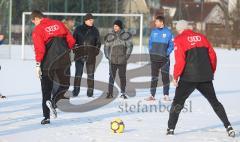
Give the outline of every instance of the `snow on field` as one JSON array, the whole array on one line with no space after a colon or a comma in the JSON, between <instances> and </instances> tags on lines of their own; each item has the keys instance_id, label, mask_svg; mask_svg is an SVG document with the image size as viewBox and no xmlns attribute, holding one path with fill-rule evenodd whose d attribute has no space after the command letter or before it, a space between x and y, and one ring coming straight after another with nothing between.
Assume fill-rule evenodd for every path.
<instances>
[{"instance_id":1,"label":"snow on field","mask_svg":"<svg viewBox=\"0 0 240 142\"><path fill-rule=\"evenodd\" d=\"M170 103L161 103L162 93L162 87L158 88L157 93L157 97L158 101L150 103L143 100L149 95L149 89L138 89L136 97L130 98L125 101L119 98L105 106L88 112L80 113L63 112L59 111L57 119L51 119L51 124L46 126L39 125L42 118L40 82L35 75L34 60L29 60L23 61L19 59L19 52L12 52L14 57L10 59L0 59L0 64L3 68L0 72L0 92L8 98L0 101L0 142L63 142L67 141L98 142L123 142L121 141L130 142L134 141L141 142L173 142L181 140L183 142L240 142L239 134L235 139L227 137L225 130L220 121L214 113L207 101L201 96L199 92L195 91L186 103L185 112L181 114L175 133L176 135L171 137L165 135L167 126L168 116L168 111L164 110L164 106L169 107ZM220 49L217 49L218 61L218 65L214 83L216 92L219 99L223 104L231 121L233 126L236 130L240 130L240 109L239 105L240 95L240 89L239 85L240 75L240 66L239 62L240 58L240 52ZM105 59L97 67L95 76L96 80L101 81L106 84L108 79L108 65ZM124 134L113 134L110 129L110 122L115 118L120 118L124 121L126 128ZM71 103L76 104L84 103L90 101L86 96L86 88L83 88L78 98L71 98ZM130 64L127 69L138 68L141 64ZM149 77L143 77L137 78L134 81L149 80ZM104 90L97 90L95 93L96 99ZM170 93L173 98L175 88L171 85ZM150 113L150 106L158 106L157 110L153 109ZM145 106L148 107L148 113L141 109ZM72 73L74 73L74 64L72 67ZM172 73L173 62L171 64L171 71ZM142 107L138 109L138 104Z\"/></svg>"}]
</instances>

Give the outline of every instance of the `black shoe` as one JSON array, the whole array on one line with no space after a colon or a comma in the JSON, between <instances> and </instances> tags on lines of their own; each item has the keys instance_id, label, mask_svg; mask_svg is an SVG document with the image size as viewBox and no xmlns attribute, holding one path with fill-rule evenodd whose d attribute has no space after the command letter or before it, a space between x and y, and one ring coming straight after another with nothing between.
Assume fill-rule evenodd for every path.
<instances>
[{"instance_id":1,"label":"black shoe","mask_svg":"<svg viewBox=\"0 0 240 142\"><path fill-rule=\"evenodd\" d=\"M129 98L127 97L126 93L122 93L122 96L121 94L120 98L127 99Z\"/></svg>"},{"instance_id":2,"label":"black shoe","mask_svg":"<svg viewBox=\"0 0 240 142\"><path fill-rule=\"evenodd\" d=\"M74 94L71 96L76 97L79 95L77 94L72 93Z\"/></svg>"},{"instance_id":3,"label":"black shoe","mask_svg":"<svg viewBox=\"0 0 240 142\"><path fill-rule=\"evenodd\" d=\"M50 119L46 118L44 118L41 122L42 125L49 124L50 124Z\"/></svg>"},{"instance_id":4,"label":"black shoe","mask_svg":"<svg viewBox=\"0 0 240 142\"><path fill-rule=\"evenodd\" d=\"M227 132L229 137L235 137L235 132L233 128L231 127L233 126L228 126L226 129Z\"/></svg>"},{"instance_id":5,"label":"black shoe","mask_svg":"<svg viewBox=\"0 0 240 142\"><path fill-rule=\"evenodd\" d=\"M87 96L89 97L93 97L93 89L88 89L87 92Z\"/></svg>"},{"instance_id":6,"label":"black shoe","mask_svg":"<svg viewBox=\"0 0 240 142\"><path fill-rule=\"evenodd\" d=\"M5 99L7 97L0 94L0 98Z\"/></svg>"},{"instance_id":7,"label":"black shoe","mask_svg":"<svg viewBox=\"0 0 240 142\"><path fill-rule=\"evenodd\" d=\"M174 129L169 129L168 127L166 135L174 135Z\"/></svg>"},{"instance_id":8,"label":"black shoe","mask_svg":"<svg viewBox=\"0 0 240 142\"><path fill-rule=\"evenodd\" d=\"M71 96L76 97L78 96L78 92L77 94L73 89L72 94L73 95Z\"/></svg>"},{"instance_id":9,"label":"black shoe","mask_svg":"<svg viewBox=\"0 0 240 142\"><path fill-rule=\"evenodd\" d=\"M111 93L107 93L107 97L106 98L108 99L113 98L113 94Z\"/></svg>"}]
</instances>

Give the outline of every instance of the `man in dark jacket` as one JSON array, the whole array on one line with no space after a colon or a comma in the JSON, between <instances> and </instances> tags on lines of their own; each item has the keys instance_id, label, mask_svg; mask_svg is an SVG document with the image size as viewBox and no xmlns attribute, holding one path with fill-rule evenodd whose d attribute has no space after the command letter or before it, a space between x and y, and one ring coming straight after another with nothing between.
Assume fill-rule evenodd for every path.
<instances>
[{"instance_id":1,"label":"man in dark jacket","mask_svg":"<svg viewBox=\"0 0 240 142\"><path fill-rule=\"evenodd\" d=\"M191 30L187 29L188 25L186 21L182 20L177 22L176 29L180 33L174 40L175 61L174 72L174 83L177 88L176 89L175 95L170 112L168 123L167 135L173 135L175 127L177 123L179 115L184 106L186 100L195 89L201 92L204 97L208 100L218 117L220 118L224 125L227 131L229 136L234 137L235 133L227 117L226 113L222 104L218 100L216 96L212 81L213 79L216 68L217 60L215 52L211 45L205 36L199 33L194 32Z\"/></svg>"},{"instance_id":2,"label":"man in dark jacket","mask_svg":"<svg viewBox=\"0 0 240 142\"><path fill-rule=\"evenodd\" d=\"M80 91L80 85L84 67L84 64L86 64L87 72L87 81L88 87L87 94L88 98L93 96L94 86L94 75L95 69L96 57L99 53L100 48L101 46L100 37L98 29L94 26L94 20L92 14L89 13L85 15L84 19L84 23L76 28L74 32L74 37L76 41L77 46L74 51L75 55L75 65L76 69L75 76L74 85L73 96L78 96L78 95Z\"/></svg>"},{"instance_id":3,"label":"man in dark jacket","mask_svg":"<svg viewBox=\"0 0 240 142\"><path fill-rule=\"evenodd\" d=\"M125 91L126 85L126 74L127 60L128 60L130 56L132 51L133 45L131 41L131 34L127 32L124 31L122 22L120 20L116 20L114 23L113 31L107 35L106 34L105 39L104 52L106 57L109 61L109 84L107 98L112 98L113 96L113 90L114 82L117 70L118 70L120 80L121 90L121 97L127 100L127 96Z\"/></svg>"},{"instance_id":4,"label":"man in dark jacket","mask_svg":"<svg viewBox=\"0 0 240 142\"><path fill-rule=\"evenodd\" d=\"M2 44L4 39L4 35L1 35L0 33L0 46ZM6 98L6 96L3 96L0 92L0 98ZM1 71L1 67L0 65L0 69Z\"/></svg>"},{"instance_id":5,"label":"man in dark jacket","mask_svg":"<svg viewBox=\"0 0 240 142\"><path fill-rule=\"evenodd\" d=\"M60 98L64 98L64 94L65 94L69 87L70 81L70 65L71 63L69 55L69 50L75 45L75 41L73 37L69 31L61 21L53 20L48 18L44 18L44 16L39 10L34 10L31 15L31 19L33 23L37 26L35 27L32 33L32 38L34 46L36 63L36 72L41 81L42 95L43 99L42 100L42 106L44 119L41 122L41 124L50 124L50 110L53 115L56 119L57 114L55 109L56 103ZM57 92L56 90L51 98L51 95L53 87L53 83L57 83L58 87Z\"/></svg>"}]
</instances>

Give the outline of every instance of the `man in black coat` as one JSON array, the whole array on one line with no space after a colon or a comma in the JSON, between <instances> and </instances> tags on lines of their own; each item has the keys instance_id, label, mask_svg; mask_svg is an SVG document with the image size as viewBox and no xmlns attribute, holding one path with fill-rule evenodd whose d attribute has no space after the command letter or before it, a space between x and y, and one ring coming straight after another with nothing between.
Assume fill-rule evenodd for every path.
<instances>
[{"instance_id":1,"label":"man in black coat","mask_svg":"<svg viewBox=\"0 0 240 142\"><path fill-rule=\"evenodd\" d=\"M73 35L76 40L77 45L74 52L75 54L75 65L76 69L75 76L74 85L73 96L78 96L78 95L80 91L80 87L82 75L83 74L84 64L86 64L87 72L87 81L88 87L87 94L88 98L93 96L94 84L94 75L95 69L96 57L99 53L100 48L101 46L100 37L98 29L94 26L94 20L92 14L89 13L85 15L83 24L78 26L75 30Z\"/></svg>"}]
</instances>

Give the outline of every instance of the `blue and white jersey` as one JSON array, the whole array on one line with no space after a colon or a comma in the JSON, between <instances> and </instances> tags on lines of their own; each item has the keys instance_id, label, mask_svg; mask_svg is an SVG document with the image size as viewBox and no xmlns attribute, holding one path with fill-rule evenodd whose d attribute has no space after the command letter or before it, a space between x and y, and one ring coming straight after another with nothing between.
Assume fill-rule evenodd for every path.
<instances>
[{"instance_id":1,"label":"blue and white jersey","mask_svg":"<svg viewBox=\"0 0 240 142\"><path fill-rule=\"evenodd\" d=\"M168 58L172 51L173 51L174 47L173 39L174 37L171 31L166 27L162 28L156 28L152 29L149 41L149 51L151 59L151 60L158 61L162 60L162 59L167 57Z\"/></svg>"}]
</instances>

